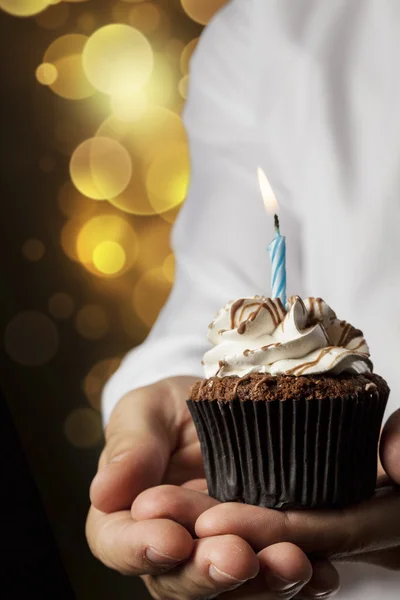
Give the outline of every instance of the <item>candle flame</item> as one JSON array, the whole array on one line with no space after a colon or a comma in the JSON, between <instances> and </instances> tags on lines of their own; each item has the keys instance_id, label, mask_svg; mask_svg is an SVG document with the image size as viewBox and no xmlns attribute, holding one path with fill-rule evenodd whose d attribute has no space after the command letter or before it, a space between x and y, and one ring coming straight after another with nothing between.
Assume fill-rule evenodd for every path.
<instances>
[{"instance_id":1,"label":"candle flame","mask_svg":"<svg viewBox=\"0 0 400 600\"><path fill-rule=\"evenodd\" d=\"M273 191L264 171L260 166L257 170L258 179L259 183L264 204L266 209L269 214L275 214L278 210L279 206Z\"/></svg>"}]
</instances>

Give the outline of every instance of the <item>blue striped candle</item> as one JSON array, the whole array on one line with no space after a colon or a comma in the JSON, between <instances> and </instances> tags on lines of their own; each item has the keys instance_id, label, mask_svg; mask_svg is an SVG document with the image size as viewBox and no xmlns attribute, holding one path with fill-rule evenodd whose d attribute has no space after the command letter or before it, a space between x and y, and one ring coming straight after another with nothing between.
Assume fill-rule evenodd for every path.
<instances>
[{"instance_id":1,"label":"blue striped candle","mask_svg":"<svg viewBox=\"0 0 400 600\"><path fill-rule=\"evenodd\" d=\"M270 255L272 267L271 285L272 289L272 298L279 298L284 306L286 306L286 238L280 235L279 217L275 214L274 219L276 235L267 248Z\"/></svg>"}]
</instances>

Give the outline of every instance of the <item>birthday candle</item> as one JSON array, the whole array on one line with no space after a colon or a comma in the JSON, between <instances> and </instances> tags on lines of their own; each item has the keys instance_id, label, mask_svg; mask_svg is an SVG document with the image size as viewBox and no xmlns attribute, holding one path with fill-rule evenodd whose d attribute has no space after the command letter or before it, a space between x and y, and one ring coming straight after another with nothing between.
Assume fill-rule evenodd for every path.
<instances>
[{"instance_id":1,"label":"birthday candle","mask_svg":"<svg viewBox=\"0 0 400 600\"><path fill-rule=\"evenodd\" d=\"M269 214L274 214L274 222L276 235L267 248L270 255L272 265L271 286L271 298L279 298L284 306L286 305L286 240L284 236L281 236L280 231L279 219L275 211L278 209L278 204L275 196L267 178L263 170L259 166L258 171L258 179L265 207Z\"/></svg>"},{"instance_id":2,"label":"birthday candle","mask_svg":"<svg viewBox=\"0 0 400 600\"><path fill-rule=\"evenodd\" d=\"M286 305L286 238L280 234L279 217L275 214L274 219L276 235L267 248L270 255L272 267L271 283L272 291L272 298L279 298L284 306Z\"/></svg>"}]
</instances>

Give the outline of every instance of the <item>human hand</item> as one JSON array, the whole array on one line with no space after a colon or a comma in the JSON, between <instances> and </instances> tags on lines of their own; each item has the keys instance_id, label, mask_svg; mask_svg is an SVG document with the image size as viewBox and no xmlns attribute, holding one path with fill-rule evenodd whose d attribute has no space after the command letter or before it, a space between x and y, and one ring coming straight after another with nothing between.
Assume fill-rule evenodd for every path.
<instances>
[{"instance_id":1,"label":"human hand","mask_svg":"<svg viewBox=\"0 0 400 600\"><path fill-rule=\"evenodd\" d=\"M195 531L200 538L229 533L237 535L248 542L256 551L269 545L279 542L288 542L296 544L310 557L324 557L341 561L352 561L372 563L389 569L400 570L400 467L400 410L391 416L383 430L380 446L381 467L378 479L378 486L375 496L370 500L359 505L340 510L305 510L280 512L253 506L233 503L219 504L201 514L196 522Z\"/></svg>"},{"instance_id":2,"label":"human hand","mask_svg":"<svg viewBox=\"0 0 400 600\"><path fill-rule=\"evenodd\" d=\"M122 399L114 410L106 430L106 444L99 462L99 469L91 487L92 504L87 521L87 538L94 555L108 566L125 574L143 576L152 597L186 600L215 597L229 590L229 598L246 597L256 598L259 593L264 599L293 598L309 580L319 582L324 591L335 591L338 585L338 574L327 561L317 561L312 565L304 552L292 544L281 543L260 549L257 555L245 540L229 533L198 540L193 539L195 521L204 511L218 504L215 500L196 490L196 482L180 488L188 480L204 476L200 449L196 431L186 405L188 389L195 379L188 377L175 377L132 392ZM179 508L181 492L195 494L195 499L182 507L176 518L159 515L160 505L149 497L168 494L168 504ZM157 487L161 483L175 484ZM147 514L139 515L143 507ZM152 506L155 512L151 517Z\"/></svg>"}]
</instances>

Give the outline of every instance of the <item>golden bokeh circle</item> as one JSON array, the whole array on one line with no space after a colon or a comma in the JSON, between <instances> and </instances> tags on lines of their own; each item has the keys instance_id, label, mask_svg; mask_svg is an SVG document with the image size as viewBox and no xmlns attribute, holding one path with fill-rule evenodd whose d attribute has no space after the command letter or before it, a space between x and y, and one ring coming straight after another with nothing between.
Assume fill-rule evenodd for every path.
<instances>
[{"instance_id":1,"label":"golden bokeh circle","mask_svg":"<svg viewBox=\"0 0 400 600\"><path fill-rule=\"evenodd\" d=\"M125 272L136 262L138 254L138 238L132 226L124 219L118 215L100 215L94 217L84 224L77 236L76 247L78 259L89 271L96 275L101 276L113 277L122 275ZM117 272L111 272L107 273L96 266L95 261L95 255L100 261L99 245L106 243L114 249L114 260L113 265L115 269L116 264L120 267ZM121 267L121 263L122 251L124 256L124 262ZM104 261L101 266L104 269L106 264ZM116 252L117 247L122 248Z\"/></svg>"},{"instance_id":2,"label":"golden bokeh circle","mask_svg":"<svg viewBox=\"0 0 400 600\"><path fill-rule=\"evenodd\" d=\"M136 92L132 97L120 97L118 96L110 98L112 112L115 117L121 121L126 122L136 122L141 118L146 110L147 104L146 94L141 90Z\"/></svg>"},{"instance_id":3,"label":"golden bokeh circle","mask_svg":"<svg viewBox=\"0 0 400 600\"><path fill-rule=\"evenodd\" d=\"M103 27L94 32L87 42L83 51L83 64L84 70L91 84L99 91L115 96L130 95L135 90L142 88L151 76L153 65L153 55L151 47L148 41L140 31L126 24L111 24Z\"/></svg>"},{"instance_id":4,"label":"golden bokeh circle","mask_svg":"<svg viewBox=\"0 0 400 600\"><path fill-rule=\"evenodd\" d=\"M137 268L141 274L156 267L162 267L165 259L171 252L171 225L158 216L152 216L142 220L141 226L138 230L139 246L139 250L137 262Z\"/></svg>"},{"instance_id":5,"label":"golden bokeh circle","mask_svg":"<svg viewBox=\"0 0 400 600\"><path fill-rule=\"evenodd\" d=\"M64 425L64 433L69 443L75 447L84 449L96 446L103 438L103 431L100 413L92 408L85 408L74 409L68 416Z\"/></svg>"},{"instance_id":6,"label":"golden bokeh circle","mask_svg":"<svg viewBox=\"0 0 400 600\"><path fill-rule=\"evenodd\" d=\"M104 241L96 246L93 252L93 263L98 271L106 275L114 275L120 272L124 267L126 263L126 254L124 249L118 242L112 241Z\"/></svg>"},{"instance_id":7,"label":"golden bokeh circle","mask_svg":"<svg viewBox=\"0 0 400 600\"><path fill-rule=\"evenodd\" d=\"M57 68L58 76L54 83L50 85L53 92L66 99L77 100L87 98L94 94L95 90L88 80L83 70L82 59L82 52L89 38L81 34L68 34L60 37L53 42L46 51L44 55L43 62L51 63Z\"/></svg>"},{"instance_id":8,"label":"golden bokeh circle","mask_svg":"<svg viewBox=\"0 0 400 600\"><path fill-rule=\"evenodd\" d=\"M34 311L26 311L18 314L10 321L5 330L4 341L6 351L11 358L16 362L25 366L40 366L49 362L56 355L59 345L59 337L57 329L55 325L51 319L42 313Z\"/></svg>"},{"instance_id":9,"label":"golden bokeh circle","mask_svg":"<svg viewBox=\"0 0 400 600\"><path fill-rule=\"evenodd\" d=\"M139 120L131 123L122 122L113 115L104 121L97 131L97 136L105 136L121 142L128 151L132 162L133 176L124 192L109 202L124 212L140 215L154 215L157 211L150 201L148 192L146 188L146 177L148 168L152 161L160 152L165 154L173 143L187 145L186 133L181 119L175 112L163 107L152 107L147 109ZM161 208L165 211L166 207Z\"/></svg>"},{"instance_id":10,"label":"golden bokeh circle","mask_svg":"<svg viewBox=\"0 0 400 600\"><path fill-rule=\"evenodd\" d=\"M182 207L182 205L178 205L178 206L169 211L160 214L161 219L167 222L167 223L171 224L175 223L176 220Z\"/></svg>"},{"instance_id":11,"label":"golden bokeh circle","mask_svg":"<svg viewBox=\"0 0 400 600\"><path fill-rule=\"evenodd\" d=\"M128 20L129 24L137 28L145 34L150 34L157 30L161 23L161 14L159 8L149 2L145 2L137 5L130 9Z\"/></svg>"},{"instance_id":12,"label":"golden bokeh circle","mask_svg":"<svg viewBox=\"0 0 400 600\"><path fill-rule=\"evenodd\" d=\"M79 233L81 229L82 225L81 221L77 219L69 219L64 225L61 231L61 238L60 240L62 248L68 258L76 262L79 262L79 259L76 244Z\"/></svg>"},{"instance_id":13,"label":"golden bokeh circle","mask_svg":"<svg viewBox=\"0 0 400 600\"><path fill-rule=\"evenodd\" d=\"M52 295L49 301L48 306L50 314L55 318L60 319L68 319L72 314L74 310L74 301L70 295L62 292L60 292Z\"/></svg>"},{"instance_id":14,"label":"golden bokeh circle","mask_svg":"<svg viewBox=\"0 0 400 600\"><path fill-rule=\"evenodd\" d=\"M101 409L101 395L104 386L108 380L118 368L121 362L121 358L117 357L104 359L93 366L83 381L83 390L89 402L94 409L99 410Z\"/></svg>"},{"instance_id":15,"label":"golden bokeh circle","mask_svg":"<svg viewBox=\"0 0 400 600\"><path fill-rule=\"evenodd\" d=\"M58 205L63 215L69 218L77 218L81 219L94 214L97 204L87 197L81 194L70 181L66 181L61 187L58 194Z\"/></svg>"},{"instance_id":16,"label":"golden bokeh circle","mask_svg":"<svg viewBox=\"0 0 400 600\"><path fill-rule=\"evenodd\" d=\"M134 290L133 299L134 309L141 320L149 329L153 325L171 290L171 282L165 275L163 267L158 267L145 272L137 283Z\"/></svg>"},{"instance_id":17,"label":"golden bokeh circle","mask_svg":"<svg viewBox=\"0 0 400 600\"><path fill-rule=\"evenodd\" d=\"M80 144L73 153L70 163L70 172L73 183L82 194L90 198L98 200L115 198L125 190L130 180L132 172L132 166L129 154L122 144L111 138L98 136L89 139Z\"/></svg>"},{"instance_id":18,"label":"golden bokeh circle","mask_svg":"<svg viewBox=\"0 0 400 600\"><path fill-rule=\"evenodd\" d=\"M51 5L43 12L37 15L35 19L39 26L51 30L56 29L64 25L68 19L69 13L69 6L64 2L60 2L54 5Z\"/></svg>"},{"instance_id":19,"label":"golden bokeh circle","mask_svg":"<svg viewBox=\"0 0 400 600\"><path fill-rule=\"evenodd\" d=\"M187 99L188 91L188 85L189 77L190 76L186 75L180 80L178 87L179 92L181 96L185 99Z\"/></svg>"},{"instance_id":20,"label":"golden bokeh circle","mask_svg":"<svg viewBox=\"0 0 400 600\"><path fill-rule=\"evenodd\" d=\"M58 75L58 71L55 65L51 63L42 63L37 67L35 75L38 82L43 85L49 86L55 83L57 79Z\"/></svg>"},{"instance_id":21,"label":"golden bokeh circle","mask_svg":"<svg viewBox=\"0 0 400 600\"><path fill-rule=\"evenodd\" d=\"M79 310L76 316L75 323L76 329L83 338L91 340L97 340L102 338L107 332L109 328L109 321L106 311L100 306L91 304L85 306Z\"/></svg>"},{"instance_id":22,"label":"golden bokeh circle","mask_svg":"<svg viewBox=\"0 0 400 600\"><path fill-rule=\"evenodd\" d=\"M180 59L180 65L181 71L184 76L189 74L190 63L193 53L196 48L199 41L199 36L189 42L182 51Z\"/></svg>"},{"instance_id":23,"label":"golden bokeh circle","mask_svg":"<svg viewBox=\"0 0 400 600\"><path fill-rule=\"evenodd\" d=\"M24 257L28 260L32 262L36 262L40 260L44 256L45 252L45 247L43 243L39 240L33 238L25 241L22 247L22 253Z\"/></svg>"},{"instance_id":24,"label":"golden bokeh circle","mask_svg":"<svg viewBox=\"0 0 400 600\"><path fill-rule=\"evenodd\" d=\"M225 4L226 4L227 0L181 0L181 4L184 10L189 17L196 22L203 25L206 25L218 10Z\"/></svg>"},{"instance_id":25,"label":"golden bokeh circle","mask_svg":"<svg viewBox=\"0 0 400 600\"><path fill-rule=\"evenodd\" d=\"M173 253L170 253L165 259L163 263L163 270L164 274L168 281L172 282L174 281L175 273L175 258Z\"/></svg>"},{"instance_id":26,"label":"golden bokeh circle","mask_svg":"<svg viewBox=\"0 0 400 600\"><path fill-rule=\"evenodd\" d=\"M46 9L50 5L50 0L0 0L0 8L6 12L14 16L23 17L27 17L31 16L36 15Z\"/></svg>"},{"instance_id":27,"label":"golden bokeh circle","mask_svg":"<svg viewBox=\"0 0 400 600\"><path fill-rule=\"evenodd\" d=\"M78 16L77 20L77 24L78 28L86 34L91 34L96 28L96 18L94 14L87 11Z\"/></svg>"},{"instance_id":28,"label":"golden bokeh circle","mask_svg":"<svg viewBox=\"0 0 400 600\"><path fill-rule=\"evenodd\" d=\"M189 155L187 145L182 143L170 144L168 147L157 153L149 167L147 174L147 186L150 202L154 209L158 213L167 212L183 202L186 196L189 183L189 172L190 168L189 159Z\"/></svg>"},{"instance_id":29,"label":"golden bokeh circle","mask_svg":"<svg viewBox=\"0 0 400 600\"><path fill-rule=\"evenodd\" d=\"M172 94L176 85L171 67L167 57L162 53L154 53L154 64L152 76L150 80L144 88L148 102L151 105L160 106L169 104Z\"/></svg>"}]
</instances>

